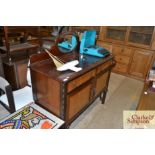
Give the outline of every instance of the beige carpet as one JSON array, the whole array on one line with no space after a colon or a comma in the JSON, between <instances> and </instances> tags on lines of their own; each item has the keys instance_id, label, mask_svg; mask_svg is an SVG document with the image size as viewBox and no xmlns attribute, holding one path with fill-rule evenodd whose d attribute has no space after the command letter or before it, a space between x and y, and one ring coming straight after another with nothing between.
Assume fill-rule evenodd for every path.
<instances>
[{"instance_id":1,"label":"beige carpet","mask_svg":"<svg viewBox=\"0 0 155 155\"><path fill-rule=\"evenodd\" d=\"M99 99L98 99L79 117L74 121L70 127L71 128L76 129L80 128L81 129L106 128L111 129L116 128L122 128L123 126L122 122L123 118L123 110L132 110L136 109L138 102L143 86L143 82L123 76L116 74L112 73L110 79L107 97L106 96L106 101L104 105L101 104ZM9 113L0 105L0 119L6 117Z\"/></svg>"},{"instance_id":2,"label":"beige carpet","mask_svg":"<svg viewBox=\"0 0 155 155\"><path fill-rule=\"evenodd\" d=\"M137 106L138 102L143 86L143 82L133 79L127 77L112 73L110 79L110 80L107 97L104 105L103 106L98 98L80 117L79 117L74 121L70 127L70 128L81 129L99 129L97 128L104 129L117 129L123 128L123 121L122 123L123 117L123 110L135 110Z\"/></svg>"}]
</instances>

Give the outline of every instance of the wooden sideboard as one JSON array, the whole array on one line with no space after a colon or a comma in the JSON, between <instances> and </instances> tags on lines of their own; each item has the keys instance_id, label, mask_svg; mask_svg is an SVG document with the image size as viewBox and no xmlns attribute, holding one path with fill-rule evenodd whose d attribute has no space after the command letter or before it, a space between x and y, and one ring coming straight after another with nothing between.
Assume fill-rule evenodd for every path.
<instances>
[{"instance_id":1,"label":"wooden sideboard","mask_svg":"<svg viewBox=\"0 0 155 155\"><path fill-rule=\"evenodd\" d=\"M79 62L79 66L82 67L82 70L76 73L71 71L60 72L56 70L55 66L51 59L47 58L43 60L39 60L34 63L32 63L30 67L31 71L32 85L34 97L35 102L44 108L58 116L63 119L66 123L66 128L71 124L73 120L79 116L81 112L83 112L96 98L100 96L102 103L104 103L108 86L109 79L112 68L115 64L115 62L112 55L105 58L101 58L90 56L86 56L82 59L79 54L75 53L68 53L58 57L67 62L68 61L78 59L80 63ZM40 54L45 58L43 53ZM33 55L30 60L34 57Z\"/></svg>"}]
</instances>

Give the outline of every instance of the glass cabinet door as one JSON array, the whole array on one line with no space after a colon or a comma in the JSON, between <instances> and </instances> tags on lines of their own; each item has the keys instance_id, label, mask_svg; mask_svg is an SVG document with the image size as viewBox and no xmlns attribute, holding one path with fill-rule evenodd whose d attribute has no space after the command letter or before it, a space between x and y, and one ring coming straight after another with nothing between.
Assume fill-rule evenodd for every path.
<instances>
[{"instance_id":1,"label":"glass cabinet door","mask_svg":"<svg viewBox=\"0 0 155 155\"><path fill-rule=\"evenodd\" d=\"M127 26L108 26L107 29L106 38L109 39L117 40L121 41L125 41L126 34L127 30Z\"/></svg>"},{"instance_id":2,"label":"glass cabinet door","mask_svg":"<svg viewBox=\"0 0 155 155\"><path fill-rule=\"evenodd\" d=\"M132 26L129 34L129 38L128 41L132 43L142 44L147 45L149 46L151 43L151 41L153 33L154 27L152 26Z\"/></svg>"}]
</instances>

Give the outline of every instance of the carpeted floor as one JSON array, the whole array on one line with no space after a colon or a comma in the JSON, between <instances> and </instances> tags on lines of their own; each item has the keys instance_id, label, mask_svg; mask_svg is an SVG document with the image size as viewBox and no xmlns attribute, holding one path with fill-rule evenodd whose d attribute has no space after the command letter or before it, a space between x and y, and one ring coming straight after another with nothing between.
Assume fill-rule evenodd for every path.
<instances>
[{"instance_id":1,"label":"carpeted floor","mask_svg":"<svg viewBox=\"0 0 155 155\"><path fill-rule=\"evenodd\" d=\"M123 127L122 121L123 119L123 110L135 110L137 106L138 102L143 86L143 82L123 76L118 74L112 73L110 79L107 97L104 105L101 104L99 99L98 99L81 115L74 121L70 127L72 129L95 129L93 128L99 129L97 128L106 129L119 129ZM0 119L6 117L9 113L0 105Z\"/></svg>"}]
</instances>

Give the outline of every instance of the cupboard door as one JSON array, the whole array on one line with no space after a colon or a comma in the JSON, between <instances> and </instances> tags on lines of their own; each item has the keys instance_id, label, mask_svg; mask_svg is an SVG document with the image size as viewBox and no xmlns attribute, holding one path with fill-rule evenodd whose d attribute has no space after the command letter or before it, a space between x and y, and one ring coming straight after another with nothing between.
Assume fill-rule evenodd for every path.
<instances>
[{"instance_id":1,"label":"cupboard door","mask_svg":"<svg viewBox=\"0 0 155 155\"><path fill-rule=\"evenodd\" d=\"M26 60L24 61L21 62L23 63L16 63L16 72L19 84L19 88L22 88L26 86L27 84L27 67L28 61Z\"/></svg>"},{"instance_id":2,"label":"cupboard door","mask_svg":"<svg viewBox=\"0 0 155 155\"><path fill-rule=\"evenodd\" d=\"M145 45L150 46L152 38L152 36L154 28L153 26L132 26L130 30L129 36L129 40L128 40L130 43L137 44Z\"/></svg>"},{"instance_id":3,"label":"cupboard door","mask_svg":"<svg viewBox=\"0 0 155 155\"><path fill-rule=\"evenodd\" d=\"M92 86L91 82L90 81L86 83L80 88L78 88L73 91L67 95L67 120L70 120L71 119L79 112L89 103L90 99L90 97Z\"/></svg>"},{"instance_id":4,"label":"cupboard door","mask_svg":"<svg viewBox=\"0 0 155 155\"><path fill-rule=\"evenodd\" d=\"M130 71L129 72L130 74L140 78L144 78L146 77L149 66L150 65L153 54L153 53L147 51L135 50L133 57L133 59L131 63Z\"/></svg>"},{"instance_id":5,"label":"cupboard door","mask_svg":"<svg viewBox=\"0 0 155 155\"><path fill-rule=\"evenodd\" d=\"M98 95L106 88L107 84L108 77L110 73L109 72L105 72L107 73L104 73L97 78L96 85L96 97Z\"/></svg>"},{"instance_id":6,"label":"cupboard door","mask_svg":"<svg viewBox=\"0 0 155 155\"><path fill-rule=\"evenodd\" d=\"M127 27L125 26L108 26L107 29L106 38L108 39L121 41L125 41L126 33L127 31Z\"/></svg>"}]
</instances>

